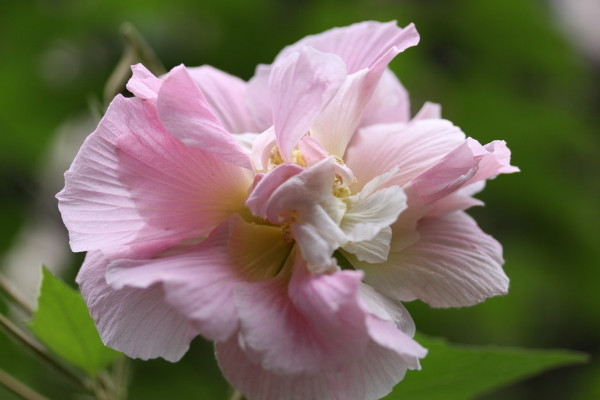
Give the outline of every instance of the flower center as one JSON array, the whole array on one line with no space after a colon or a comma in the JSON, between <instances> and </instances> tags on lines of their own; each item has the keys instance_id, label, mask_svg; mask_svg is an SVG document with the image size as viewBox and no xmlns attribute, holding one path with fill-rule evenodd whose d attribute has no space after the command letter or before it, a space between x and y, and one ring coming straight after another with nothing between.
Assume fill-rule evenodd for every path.
<instances>
[{"instance_id":1,"label":"flower center","mask_svg":"<svg viewBox=\"0 0 600 400\"><path fill-rule=\"evenodd\" d=\"M271 170L279 165L284 163L284 160L281 155L279 148L275 145L271 150L267 166L267 170ZM308 166L304 159L300 150L296 148L292 150L292 163L296 164L302 167L306 167Z\"/></svg>"}]
</instances>

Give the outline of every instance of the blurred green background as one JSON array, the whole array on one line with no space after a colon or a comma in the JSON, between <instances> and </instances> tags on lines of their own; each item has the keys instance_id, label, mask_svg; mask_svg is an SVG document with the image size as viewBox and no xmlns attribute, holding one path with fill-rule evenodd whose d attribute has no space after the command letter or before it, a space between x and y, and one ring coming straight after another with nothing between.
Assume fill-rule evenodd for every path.
<instances>
[{"instance_id":1,"label":"blurred green background","mask_svg":"<svg viewBox=\"0 0 600 400\"><path fill-rule=\"evenodd\" d=\"M270 63L280 49L306 35L368 19L397 20L401 26L414 22L421 35L421 44L398 56L391 66L410 93L414 113L427 100L443 104L443 115L482 143L497 139L506 139L521 173L492 181L479 196L487 207L470 210L484 230L504 244L506 271L511 279L510 294L468 309L433 310L420 303L407 304L421 332L448 338L453 342L543 348L567 348L591 353L591 364L560 369L484 397L488 399L600 399L600 315L600 119L600 62L566 35L560 18L565 16L555 2L536 0L445 1L441 0L304 0L300 1L152 0L33 0L0 2L0 204L2 215L0 234L1 269L24 285L33 298L42 261L72 283L80 257L72 257L66 249L66 232L60 225L54 194L62 187L62 177L84 135L93 130L94 122L89 110L102 99L102 89L124 50L118 27L125 21L133 22L168 68L183 63L189 66L209 64L248 80L258 63ZM131 399L224 399L227 388L215 365L210 344L198 338L181 364L172 364L159 360L133 363ZM0 333L0 366L53 398L64 398L73 388ZM0 399L14 398L0 387ZM6 312L5 299L0 296L0 311Z\"/></svg>"}]
</instances>

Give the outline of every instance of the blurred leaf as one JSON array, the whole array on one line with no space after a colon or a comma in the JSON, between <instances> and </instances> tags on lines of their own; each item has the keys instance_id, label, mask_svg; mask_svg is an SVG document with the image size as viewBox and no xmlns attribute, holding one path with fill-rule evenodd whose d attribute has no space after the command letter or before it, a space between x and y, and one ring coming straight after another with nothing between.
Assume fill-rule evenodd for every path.
<instances>
[{"instance_id":1,"label":"blurred leaf","mask_svg":"<svg viewBox=\"0 0 600 400\"><path fill-rule=\"evenodd\" d=\"M535 350L495 347L496 346L469 346L449 344L445 340L418 335L417 340L430 351L422 363L423 369L419 371L409 371L406 377L385 400L399 399L426 400L434 399L457 400L469 399L555 367L585 362L589 358L585 354L561 350Z\"/></svg>"},{"instance_id":2,"label":"blurred leaf","mask_svg":"<svg viewBox=\"0 0 600 400\"><path fill-rule=\"evenodd\" d=\"M82 369L92 376L121 355L121 354L103 345L85 304L79 293L52 275L50 271L43 267L43 276L41 289L38 301L38 308L29 326L31 330L42 343L55 353L73 365Z\"/></svg>"}]
</instances>

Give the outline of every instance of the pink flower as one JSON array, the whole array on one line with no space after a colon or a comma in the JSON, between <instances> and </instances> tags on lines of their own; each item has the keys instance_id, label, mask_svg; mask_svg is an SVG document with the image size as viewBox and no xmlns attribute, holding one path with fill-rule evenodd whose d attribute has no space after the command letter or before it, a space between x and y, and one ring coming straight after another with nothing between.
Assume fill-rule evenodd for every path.
<instances>
[{"instance_id":1,"label":"pink flower","mask_svg":"<svg viewBox=\"0 0 600 400\"><path fill-rule=\"evenodd\" d=\"M411 120L406 91L386 66L400 52L418 42L418 34L412 25L400 30L395 23L366 22L310 36L283 50L271 66L258 66L256 74L248 83L210 67L186 68L180 65L159 79L137 64L128 86L134 98L115 97L96 131L88 137L65 177L65 188L57 196L74 251L89 251L77 279L104 343L134 357L179 360L197 334L215 341L217 359L226 378L250 399L377 399L387 394L409 369L416 369L427 351L413 340L414 323L400 302L420 299L435 307L467 306L507 291L500 244L482 232L463 210L480 202L472 197L489 177L518 170L509 164L510 152L501 140L483 146L441 117L438 105L428 104Z\"/></svg>"}]
</instances>

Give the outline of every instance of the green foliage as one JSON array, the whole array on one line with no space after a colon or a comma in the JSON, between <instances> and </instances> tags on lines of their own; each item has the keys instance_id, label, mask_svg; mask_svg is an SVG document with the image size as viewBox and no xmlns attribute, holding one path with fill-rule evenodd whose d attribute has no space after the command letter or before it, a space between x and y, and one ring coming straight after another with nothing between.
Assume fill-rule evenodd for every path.
<instances>
[{"instance_id":1,"label":"green foliage","mask_svg":"<svg viewBox=\"0 0 600 400\"><path fill-rule=\"evenodd\" d=\"M400 399L423 400L464 400L507 385L555 367L585 362L588 358L585 354L568 351L554 350L531 350L490 346L469 346L449 344L446 340L418 335L417 340L428 349L429 353L422 363L422 371L409 371L404 379L386 399L391 400Z\"/></svg>"},{"instance_id":2,"label":"green foliage","mask_svg":"<svg viewBox=\"0 0 600 400\"><path fill-rule=\"evenodd\" d=\"M42 343L55 353L73 365L93 375L119 357L120 353L106 347L102 343L84 302L79 293L54 276L44 266L42 284L38 302L38 309L29 325L30 329Z\"/></svg>"}]
</instances>

